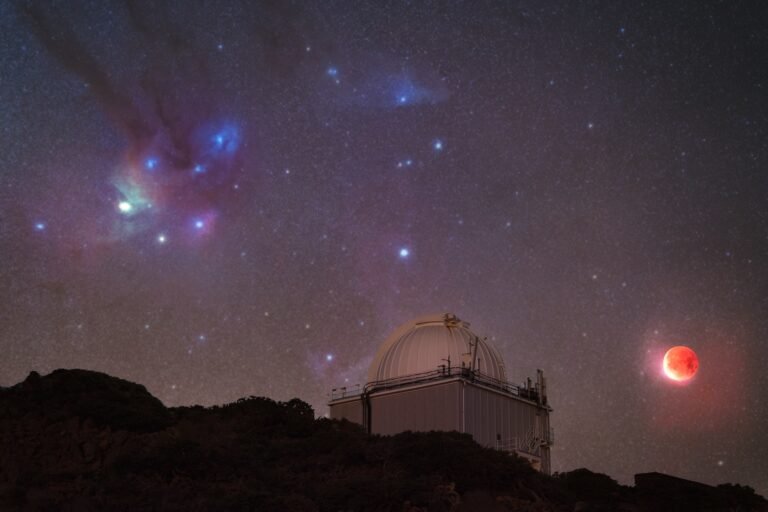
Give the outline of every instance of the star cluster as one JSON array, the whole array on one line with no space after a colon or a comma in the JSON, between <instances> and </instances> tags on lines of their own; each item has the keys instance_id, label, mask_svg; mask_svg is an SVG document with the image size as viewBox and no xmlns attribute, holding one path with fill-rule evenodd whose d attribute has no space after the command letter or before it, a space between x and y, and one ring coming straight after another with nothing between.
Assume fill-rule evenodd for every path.
<instances>
[{"instance_id":1,"label":"star cluster","mask_svg":"<svg viewBox=\"0 0 768 512\"><path fill-rule=\"evenodd\" d=\"M322 415L330 388L364 383L367 367L380 343L398 324L422 314L453 311L499 348L511 379L521 381L541 367L548 377L556 439L553 462L556 471L585 466L629 482L633 473L654 470L712 483L739 482L766 494L768 379L762 365L768 357L768 206L765 6L759 3L678 2L653 6L631 2L310 3L300 2L187 3L83 2L0 2L0 257L0 385L14 385L33 369L44 373L59 367L91 368L141 383L168 405L222 403L249 395L305 399ZM661 376L661 357L673 345L689 345L700 357L699 373L686 386L672 386Z\"/></svg>"}]
</instances>

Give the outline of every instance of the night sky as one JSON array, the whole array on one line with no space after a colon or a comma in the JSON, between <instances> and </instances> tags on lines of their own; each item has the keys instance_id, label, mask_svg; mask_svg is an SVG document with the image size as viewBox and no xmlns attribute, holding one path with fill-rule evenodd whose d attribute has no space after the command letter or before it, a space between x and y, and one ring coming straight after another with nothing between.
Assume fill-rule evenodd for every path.
<instances>
[{"instance_id":1,"label":"night sky","mask_svg":"<svg viewBox=\"0 0 768 512\"><path fill-rule=\"evenodd\" d=\"M415 316L453 311L500 349L511 381L520 382L541 367L548 378L555 433L554 470L588 467L628 483L636 472L659 471L709 483L739 482L768 495L768 9L764 2L536 2L183 2L154 5L136 2L0 2L0 386L14 385L33 370L45 373L60 367L93 369L143 384L167 405L225 403L247 395L304 399L322 415L330 388L364 382L368 364L389 331ZM666 348L683 344L697 351L701 365L695 378L682 386L662 376L661 361Z\"/></svg>"}]
</instances>

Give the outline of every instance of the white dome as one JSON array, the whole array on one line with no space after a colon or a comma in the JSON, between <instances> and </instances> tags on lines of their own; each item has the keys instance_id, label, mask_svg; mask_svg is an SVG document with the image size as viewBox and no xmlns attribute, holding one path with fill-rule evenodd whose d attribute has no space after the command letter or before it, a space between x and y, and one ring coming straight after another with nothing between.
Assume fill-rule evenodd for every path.
<instances>
[{"instance_id":1,"label":"white dome","mask_svg":"<svg viewBox=\"0 0 768 512\"><path fill-rule=\"evenodd\" d=\"M471 358L471 349L477 341L475 368L483 375L502 381L506 381L506 377L503 359L491 344L475 335L469 328L469 324L458 319L455 315L446 313L419 318L403 324L382 344L369 369L368 382L379 381L438 370L441 365L447 365L446 360L450 358L451 368L460 368L463 363L469 369Z\"/></svg>"}]
</instances>

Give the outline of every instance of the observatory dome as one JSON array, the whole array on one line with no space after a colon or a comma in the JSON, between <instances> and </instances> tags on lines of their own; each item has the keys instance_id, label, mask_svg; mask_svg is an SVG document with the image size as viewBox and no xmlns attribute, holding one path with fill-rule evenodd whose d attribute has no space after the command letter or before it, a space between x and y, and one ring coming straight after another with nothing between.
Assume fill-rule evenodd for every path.
<instances>
[{"instance_id":1,"label":"observatory dome","mask_svg":"<svg viewBox=\"0 0 768 512\"><path fill-rule=\"evenodd\" d=\"M506 377L503 359L491 344L474 334L469 328L469 323L461 321L453 314L446 313L428 316L412 320L402 325L391 334L379 349L369 369L368 381L373 382L438 370L441 365L447 365L450 358L451 368L460 368L463 363L466 368L472 367L472 350L475 357L474 368L483 375L506 382Z\"/></svg>"}]
</instances>

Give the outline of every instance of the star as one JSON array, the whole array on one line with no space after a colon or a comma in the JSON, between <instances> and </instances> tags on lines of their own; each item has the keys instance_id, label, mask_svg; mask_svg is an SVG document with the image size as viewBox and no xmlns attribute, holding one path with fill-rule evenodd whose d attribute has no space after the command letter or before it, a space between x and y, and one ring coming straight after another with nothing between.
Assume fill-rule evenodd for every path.
<instances>
[{"instance_id":1,"label":"star","mask_svg":"<svg viewBox=\"0 0 768 512\"><path fill-rule=\"evenodd\" d=\"M59 2L19 2L3 26L8 44L0 44L0 76L6 78L0 132L9 141L0 188L0 238L4 265L1 309L13 318L1 324L6 364L0 366L0 385L12 385L34 365L50 369L67 365L120 370L121 376L144 385L169 406L220 403L255 393L276 398L295 396L326 412L325 388L364 381L374 351L402 321L444 308L457 314L504 353L536 345L529 361L509 373L510 379L526 378L539 364L552 379L553 427L583 449L553 451L553 468L600 465L611 477L626 481L632 471L678 469L678 476L762 486L758 453L768 442L755 434L760 412L749 401L768 381L750 361L768 357L768 344L760 344L768 323L755 296L768 285L767 218L759 206L767 142L760 122L768 113L756 62L768 49L759 18L749 9L730 8L712 20L707 9L688 9L680 31L681 10L668 2L654 6L654 24L630 1L599 18L588 8L506 9L470 2L447 2L436 17L430 5L414 2L406 8L374 9L355 3L318 2L304 9L266 5L251 9L204 1L191 10L184 1L142 12L90 1L86 14ZM706 371L685 388L659 388L657 354L663 345L695 341L708 353ZM602 417L605 440L568 427L610 401L613 413ZM690 451L643 450L669 440L678 433ZM726 432L734 434L697 467L697 457ZM277 353L277 357L253 374L252 354ZM595 380L623 379L622 386L591 386ZM593 456L605 443L620 446L602 458ZM602 59L584 50L600 42ZM508 305L526 305L518 314L504 314Z\"/></svg>"},{"instance_id":2,"label":"star","mask_svg":"<svg viewBox=\"0 0 768 512\"><path fill-rule=\"evenodd\" d=\"M326 73L329 77L333 78L336 85L340 84L339 74L339 70L335 67L332 66L327 68Z\"/></svg>"}]
</instances>

